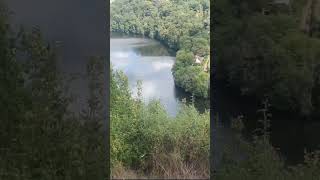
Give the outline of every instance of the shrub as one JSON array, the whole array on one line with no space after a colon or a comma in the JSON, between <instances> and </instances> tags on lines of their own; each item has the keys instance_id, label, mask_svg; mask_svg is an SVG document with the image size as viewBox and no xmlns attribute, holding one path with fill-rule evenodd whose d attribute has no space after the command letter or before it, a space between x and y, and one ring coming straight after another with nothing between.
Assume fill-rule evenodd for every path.
<instances>
[{"instance_id":1,"label":"shrub","mask_svg":"<svg viewBox=\"0 0 320 180\"><path fill-rule=\"evenodd\" d=\"M139 98L135 99L131 97L128 89L126 77L120 72L112 72L111 85L111 156L113 168L118 164L123 164L126 168L133 169L140 173L143 172L149 176L166 177L173 173L166 174L168 168L165 172L163 167L174 168L180 168L182 176L182 170L191 166L200 168L191 168L193 173L198 175L203 174L208 175L209 161L209 113L200 114L192 105L183 104L177 116L170 118L164 108L159 101L154 100L145 105ZM174 155L180 161L165 161L170 157ZM118 171L116 168L112 171ZM178 165L182 166L176 167Z\"/></svg>"}]
</instances>

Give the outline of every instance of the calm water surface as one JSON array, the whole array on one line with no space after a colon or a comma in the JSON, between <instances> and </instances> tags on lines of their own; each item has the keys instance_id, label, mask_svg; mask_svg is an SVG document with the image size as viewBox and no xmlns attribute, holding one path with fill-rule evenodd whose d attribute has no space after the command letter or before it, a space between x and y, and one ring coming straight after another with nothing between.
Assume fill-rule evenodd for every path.
<instances>
[{"instance_id":1,"label":"calm water surface","mask_svg":"<svg viewBox=\"0 0 320 180\"><path fill-rule=\"evenodd\" d=\"M133 96L137 96L137 81L142 81L142 96L145 102L148 102L152 99L160 100L170 115L174 116L177 112L182 99L185 98L190 101L191 95L178 88L175 85L171 70L175 62L175 58L173 54L169 52L167 48L162 45L157 41L141 37L127 36L116 34L112 34L110 42L110 59L114 69L123 71L128 77L129 83ZM203 112L206 107L205 103L200 103L200 100L196 100L196 107Z\"/></svg>"}]
</instances>

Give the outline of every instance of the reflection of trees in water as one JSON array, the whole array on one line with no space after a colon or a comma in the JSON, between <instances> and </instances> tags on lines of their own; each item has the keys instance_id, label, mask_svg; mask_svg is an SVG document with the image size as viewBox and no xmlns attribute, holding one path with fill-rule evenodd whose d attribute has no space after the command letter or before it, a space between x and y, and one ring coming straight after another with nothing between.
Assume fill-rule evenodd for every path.
<instances>
[{"instance_id":1,"label":"reflection of trees in water","mask_svg":"<svg viewBox=\"0 0 320 180\"><path fill-rule=\"evenodd\" d=\"M209 110L210 106L210 101L211 100L202 98L196 97L194 97L194 104L195 108L201 113L203 113L206 111L204 110ZM176 86L175 91L175 97L181 102L184 100L182 99L186 99L187 104L191 104L192 102L192 96L191 94L186 92L182 89L181 88Z\"/></svg>"},{"instance_id":2,"label":"reflection of trees in water","mask_svg":"<svg viewBox=\"0 0 320 180\"><path fill-rule=\"evenodd\" d=\"M136 47L134 48L137 53L143 56L169 56L170 54L170 52L163 46L158 44L154 44L152 45L151 43L151 45Z\"/></svg>"}]
</instances>

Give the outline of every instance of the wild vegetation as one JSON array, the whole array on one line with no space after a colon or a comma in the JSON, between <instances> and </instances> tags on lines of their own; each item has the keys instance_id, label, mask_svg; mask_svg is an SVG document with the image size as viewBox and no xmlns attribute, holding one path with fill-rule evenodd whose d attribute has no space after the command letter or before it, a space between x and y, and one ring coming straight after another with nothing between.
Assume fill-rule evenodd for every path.
<instances>
[{"instance_id":1,"label":"wild vegetation","mask_svg":"<svg viewBox=\"0 0 320 180\"><path fill-rule=\"evenodd\" d=\"M112 178L140 178L144 177L167 178L209 178L209 123L210 119L209 112L199 113L193 105L183 104L176 117L170 117L159 101L154 100L147 104L142 101L140 81L138 85L138 98L134 99L129 89L127 77L121 72L112 70L111 83L111 152ZM208 97L209 77L209 0L195 1L170 1L158 0L154 1L146 0L138 1L118 0L111 3L111 31L141 35L158 40L173 50L177 51L176 62L172 70L176 85L197 96ZM197 57L200 62L196 63Z\"/></svg>"},{"instance_id":2,"label":"wild vegetation","mask_svg":"<svg viewBox=\"0 0 320 180\"><path fill-rule=\"evenodd\" d=\"M0 118L1 123L0 130L0 179L6 180L25 179L103 179L108 177L108 162L102 123L104 119L102 102L103 96L98 87L91 85L96 82L101 82L97 75L101 70L103 61L98 58L92 58L88 64L88 76L90 80L90 94L87 107L83 113L73 113L68 110L71 100L66 94L67 90L64 85L66 81L58 70L54 51L44 41L39 30L35 28L31 31L22 31L18 34L11 31L10 24L7 20L6 12L1 7L0 22Z\"/></svg>"},{"instance_id":3,"label":"wild vegetation","mask_svg":"<svg viewBox=\"0 0 320 180\"><path fill-rule=\"evenodd\" d=\"M5 13L0 13L0 20L0 179L42 179L103 179L108 177L108 162L105 144L105 132L101 126L104 120L102 80L104 58L93 58L89 61L87 74L90 90L87 109L81 115L68 111L71 100L66 94L64 79L57 69L55 53L43 39L39 30L23 31L17 34L11 31ZM158 101L145 104L139 99L132 98L126 78L122 73L113 71L111 75L111 157L112 173L114 177L121 177L125 173L132 177L150 176L165 177L208 177L209 135L209 113L199 114L193 106L183 105L176 118L169 117ZM250 1L254 6L246 6L241 2L239 10L237 6L232 6L231 21L221 21L220 23L233 23L229 30L219 29L219 33L225 32L242 27L248 37L251 32L246 26L254 26L252 34L261 31L268 34L258 44L253 38L246 40L241 38L238 42L242 42L251 48L239 48L249 52L264 56L257 58L253 58L232 56L231 64L227 64L227 53L223 51L219 55L219 63L223 68L219 69L219 75L231 82L238 78L237 82L245 92L253 92L264 85L261 92L267 92L264 78L270 78L255 71L236 69L236 67L248 67L252 68L273 66L268 71L275 68L273 75L279 75L278 80L286 84L273 87L281 98L280 104L288 101L288 108L298 109L305 114L318 107L315 99L317 95L317 53L318 37L315 23L308 31L307 35L298 31L294 28L292 34L277 28L293 20L282 13L276 15L269 11L269 16L261 15L259 10L251 11L247 17L250 23L243 26L241 19L234 18L234 12L242 13L260 6L257 1ZM281 157L270 143L268 133L270 117L267 104L262 110L264 127L251 144L240 138L242 146L248 153L245 160L237 161L226 156L224 164L213 176L217 179L231 179L258 180L281 179L295 180L306 179L319 179L320 175L319 152L307 153L303 164L288 168ZM273 48L268 49L273 53L267 54L251 50L265 45L269 48L268 42L280 49ZM232 43L238 31L228 36L217 36L217 40ZM285 62L275 59L276 66L265 59L270 56L275 57L281 56ZM188 51L177 53L183 57L181 63L188 63ZM230 56L238 51L237 42L230 49ZM230 68L236 70L238 76L231 73ZM241 127L241 119L233 123ZM274 97L270 95L272 102L278 103ZM271 28L273 33L267 33L266 28ZM218 43L217 47L223 50L223 45ZM287 56L283 51L295 53ZM291 12L299 11L292 6ZM271 25L265 27L260 21ZM251 86L247 87L250 82L256 82ZM250 64L245 61L258 62ZM292 1L297 4L303 1ZM294 59L292 63L288 56ZM288 18L288 22L281 19Z\"/></svg>"},{"instance_id":4,"label":"wild vegetation","mask_svg":"<svg viewBox=\"0 0 320 180\"><path fill-rule=\"evenodd\" d=\"M131 34L137 34L156 39L175 51L178 51L175 65L172 71L175 79L176 85L197 96L208 98L210 62L210 40L209 30L210 24L210 0L191 0L187 1L181 0L143 0L139 1L123 0L117 0L111 3L111 31L116 31Z\"/></svg>"},{"instance_id":5,"label":"wild vegetation","mask_svg":"<svg viewBox=\"0 0 320 180\"><path fill-rule=\"evenodd\" d=\"M204 178L209 177L209 120L210 122L209 112L201 114L195 109L193 105L183 105L176 117L170 117L162 105L157 101L153 101L146 105L141 99L141 91L138 91L138 98L134 99L129 89L127 77L122 72L116 71L112 71L111 86L111 117L111 155L112 177L117 178L139 178L144 177L167 178Z\"/></svg>"},{"instance_id":6,"label":"wild vegetation","mask_svg":"<svg viewBox=\"0 0 320 180\"><path fill-rule=\"evenodd\" d=\"M243 118L239 117L234 120L232 126L237 134L238 142L227 147L221 167L217 169L214 175L215 179L220 180L231 180L235 179L240 180L299 180L303 179L308 180L316 180L320 179L320 151L309 152L305 151L304 162L294 166L289 166L285 163L285 159L281 156L276 148L271 145L270 140L270 129L271 115L269 111L270 105L267 100L263 104L263 108L259 111L262 117L259 121L261 124L261 128L256 129L256 131L251 142L249 142L241 136L241 132L244 127L243 124ZM235 151L240 151L244 153L245 158L241 160L236 160L231 153Z\"/></svg>"},{"instance_id":7,"label":"wild vegetation","mask_svg":"<svg viewBox=\"0 0 320 180\"><path fill-rule=\"evenodd\" d=\"M213 12L215 17L214 21L215 31L214 30L216 54L216 71L217 79L224 81L243 94L261 99L268 98L275 109L284 111L293 112L307 116L313 113L319 113L320 98L319 89L320 48L319 29L319 6L320 2L312 0L308 1L300 0L281 1L267 0L257 0L253 1L249 0L240 1L226 0L217 0Z\"/></svg>"},{"instance_id":8,"label":"wild vegetation","mask_svg":"<svg viewBox=\"0 0 320 180\"><path fill-rule=\"evenodd\" d=\"M273 179L320 179L319 151L305 152L304 162L294 166L289 166L284 158L270 142L270 125L272 117L269 110L277 110L289 113L293 112L300 115L309 116L315 113L319 113L319 62L320 53L319 26L319 8L320 2L316 0L244 0L240 1L234 0L216 0L213 8L215 57L216 79L221 81L229 87L248 97L253 97L259 100L268 99L273 108L269 108L268 101L260 111L263 118L259 120L262 128L255 132L252 139L244 138L241 134L243 127L242 118L233 119L233 126L239 142L229 146L221 166L216 171L214 176L218 179L268 180ZM234 158L232 151L240 151L243 155L241 160Z\"/></svg>"}]
</instances>

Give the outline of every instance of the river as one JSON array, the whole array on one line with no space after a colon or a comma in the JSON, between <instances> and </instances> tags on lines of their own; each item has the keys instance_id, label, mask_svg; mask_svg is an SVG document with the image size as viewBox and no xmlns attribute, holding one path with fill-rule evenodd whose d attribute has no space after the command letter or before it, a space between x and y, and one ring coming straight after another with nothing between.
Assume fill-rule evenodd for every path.
<instances>
[{"instance_id":1,"label":"river","mask_svg":"<svg viewBox=\"0 0 320 180\"><path fill-rule=\"evenodd\" d=\"M186 99L190 104L192 100L191 95L175 85L171 70L175 60L174 52L172 52L163 45L157 41L139 36L125 35L117 33L112 33L110 41L110 60L114 69L123 71L128 78L130 88L133 96L137 96L137 81L142 81L142 98L146 103L153 99L160 100L161 103L165 108L170 116L175 116L179 110L179 107L183 99ZM197 109L202 112L209 108L209 101L204 99L194 98L194 103Z\"/></svg>"}]
</instances>

